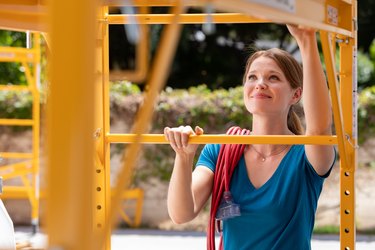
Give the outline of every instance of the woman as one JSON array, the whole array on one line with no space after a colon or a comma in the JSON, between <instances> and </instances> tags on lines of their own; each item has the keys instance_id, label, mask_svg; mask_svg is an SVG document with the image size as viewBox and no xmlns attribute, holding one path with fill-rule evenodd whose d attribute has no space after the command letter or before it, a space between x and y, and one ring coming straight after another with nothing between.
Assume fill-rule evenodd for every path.
<instances>
[{"instance_id":1,"label":"woman","mask_svg":"<svg viewBox=\"0 0 375 250\"><path fill-rule=\"evenodd\" d=\"M232 176L230 188L234 201L240 205L241 215L224 221L223 226L223 241L224 249L309 249L317 204L324 180L329 174L335 158L335 152L333 146L319 145L248 145ZM331 135L332 115L327 86L317 47L315 31L288 25L288 29L296 40L302 56L303 70L290 54L278 49L273 49L254 53L248 60L244 77L244 100L246 108L253 115L251 135L291 135L304 133L292 108L303 97L306 126L304 135ZM203 134L203 130L197 126L194 131L189 125L176 128L164 128L165 136L176 153L176 157L168 194L168 209L171 219L176 223L185 223L195 218L211 195L215 168L220 145L206 145L200 156L195 169L191 172L197 145L188 144L189 135Z\"/></svg>"}]
</instances>

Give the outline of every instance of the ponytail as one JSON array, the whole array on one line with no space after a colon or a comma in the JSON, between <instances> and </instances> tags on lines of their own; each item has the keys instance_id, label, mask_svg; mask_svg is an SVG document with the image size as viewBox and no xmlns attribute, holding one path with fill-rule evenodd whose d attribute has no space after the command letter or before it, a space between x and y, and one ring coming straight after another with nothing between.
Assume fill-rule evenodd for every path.
<instances>
[{"instance_id":1,"label":"ponytail","mask_svg":"<svg viewBox=\"0 0 375 250\"><path fill-rule=\"evenodd\" d=\"M294 106L292 105L289 110L288 116L287 119L287 123L289 130L295 134L296 135L300 135L304 134L304 130L299 117L295 111L294 108Z\"/></svg>"}]
</instances>

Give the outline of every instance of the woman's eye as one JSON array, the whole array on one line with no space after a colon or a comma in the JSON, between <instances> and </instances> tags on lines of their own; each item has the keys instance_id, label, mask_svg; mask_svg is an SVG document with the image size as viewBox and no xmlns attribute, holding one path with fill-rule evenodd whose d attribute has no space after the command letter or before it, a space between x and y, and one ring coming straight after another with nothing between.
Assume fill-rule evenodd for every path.
<instances>
[{"instance_id":1,"label":"woman's eye","mask_svg":"<svg viewBox=\"0 0 375 250\"><path fill-rule=\"evenodd\" d=\"M248 80L256 80L256 76L254 75L249 75L248 78Z\"/></svg>"},{"instance_id":2,"label":"woman's eye","mask_svg":"<svg viewBox=\"0 0 375 250\"><path fill-rule=\"evenodd\" d=\"M270 80L279 80L279 77L275 75L271 75L273 76L270 76Z\"/></svg>"}]
</instances>

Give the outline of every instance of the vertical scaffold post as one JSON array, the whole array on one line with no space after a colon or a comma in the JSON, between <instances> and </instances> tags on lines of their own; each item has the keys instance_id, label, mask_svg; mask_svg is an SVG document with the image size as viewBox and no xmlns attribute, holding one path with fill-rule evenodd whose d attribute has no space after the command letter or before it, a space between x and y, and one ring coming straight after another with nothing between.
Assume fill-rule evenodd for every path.
<instances>
[{"instance_id":1,"label":"vertical scaffold post","mask_svg":"<svg viewBox=\"0 0 375 250\"><path fill-rule=\"evenodd\" d=\"M344 120L344 130L346 137L348 167L340 167L340 197L341 201L340 208L340 227L341 249L354 249L356 238L355 215L355 171L357 167L357 115L356 63L356 48L354 39L348 38L348 43L344 44L340 44L340 62L341 102L343 106Z\"/></svg>"},{"instance_id":2,"label":"vertical scaffold post","mask_svg":"<svg viewBox=\"0 0 375 250\"><path fill-rule=\"evenodd\" d=\"M340 54L340 65L339 74L336 74L333 57L335 52L330 39L336 39L336 37L329 37L329 32L321 31L321 37L331 95L333 107L336 131L338 138L338 144L340 156L340 249L351 250L355 249L356 234L355 223L355 173L357 162L357 86L356 54L357 52L356 33L356 2L353 0L352 12L350 17L340 17L346 19L351 18L353 22L352 36L348 36L338 35ZM339 76L339 85L336 77Z\"/></svg>"},{"instance_id":3,"label":"vertical scaffold post","mask_svg":"<svg viewBox=\"0 0 375 250\"><path fill-rule=\"evenodd\" d=\"M40 33L34 33L33 45L36 52L34 58L33 77L33 81L30 85L33 98L32 116L33 124L32 139L33 147L32 145L33 162L32 167L33 165L33 178L32 182L34 194L33 195L34 199L31 203L32 208L31 211L31 221L33 233L36 233L39 223L39 211L40 189L40 164L39 166L40 151L40 91L39 87L40 81L40 45Z\"/></svg>"},{"instance_id":4,"label":"vertical scaffold post","mask_svg":"<svg viewBox=\"0 0 375 250\"><path fill-rule=\"evenodd\" d=\"M173 21L165 27L160 40L160 44L155 56L155 58L148 79L148 90L145 95L145 101L137 115L136 121L131 131L138 136L147 131L152 115L154 103L161 89L165 82L177 45L179 39L182 26L179 21L180 15L184 8L182 2L183 1L176 1L176 4L171 9L171 13L173 16ZM127 148L124 158L124 164L118 176L114 190L114 194L110 195L110 190L106 190L106 194L111 196L113 202L110 208L108 223L105 224L105 230L100 238L100 246L105 246L106 238L109 234L118 210L124 188L129 186L130 177L139 151L141 147L139 141L136 141ZM105 173L109 175L109 163L108 168ZM107 134L104 135L104 140L107 141ZM109 115L103 118L109 120Z\"/></svg>"},{"instance_id":5,"label":"vertical scaffold post","mask_svg":"<svg viewBox=\"0 0 375 250\"><path fill-rule=\"evenodd\" d=\"M355 248L356 237L355 216L355 171L357 168L357 145L358 141L357 120L357 51L356 16L356 2L353 7L353 20L354 24L353 37L340 37L339 50L340 48L340 94L342 106L344 127L344 131L346 139L346 150L348 165L340 167L340 197L341 201L340 208L340 237L341 249L350 250L354 250Z\"/></svg>"},{"instance_id":6,"label":"vertical scaffold post","mask_svg":"<svg viewBox=\"0 0 375 250\"><path fill-rule=\"evenodd\" d=\"M96 130L95 135L96 143L95 162L95 166L92 170L94 175L94 186L92 191L93 195L94 232L97 235L105 234L104 239L104 249L110 249L111 247L110 237L111 233L104 230L108 223L111 200L110 169L110 145L106 142L105 137L110 131L109 84L109 29L107 20L108 14L108 6L103 6L99 8L98 19L99 19L98 28L96 48L97 60L96 69L97 75L95 83L96 94L95 103L97 112L97 116L95 118L95 126Z\"/></svg>"},{"instance_id":7,"label":"vertical scaffold post","mask_svg":"<svg viewBox=\"0 0 375 250\"><path fill-rule=\"evenodd\" d=\"M93 135L94 131L94 116L96 112L94 103L95 91L93 84L95 80L94 69L95 63L96 16L100 1L86 0L79 1L71 0L49 2L49 24L53 52L50 57L51 67L50 78L51 84L48 98L47 113L47 142L48 147L47 178L47 207L46 226L48 237L48 249L94 250L99 248L93 236L92 191L93 187L94 143Z\"/></svg>"}]
</instances>

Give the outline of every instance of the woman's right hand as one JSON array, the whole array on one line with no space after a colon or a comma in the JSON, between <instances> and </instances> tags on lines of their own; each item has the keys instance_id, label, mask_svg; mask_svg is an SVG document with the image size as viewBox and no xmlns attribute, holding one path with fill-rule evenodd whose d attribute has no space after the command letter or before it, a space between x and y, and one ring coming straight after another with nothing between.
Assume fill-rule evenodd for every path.
<instances>
[{"instance_id":1,"label":"woman's right hand","mask_svg":"<svg viewBox=\"0 0 375 250\"><path fill-rule=\"evenodd\" d=\"M306 42L313 42L313 44L316 44L316 30L311 28L306 27L287 24L287 27L290 33L295 39L297 42L299 46L301 46Z\"/></svg>"},{"instance_id":2,"label":"woman's right hand","mask_svg":"<svg viewBox=\"0 0 375 250\"><path fill-rule=\"evenodd\" d=\"M173 149L176 153L177 154L181 154L190 155L195 154L196 151L198 147L198 144L189 144L188 141L190 136L193 135L202 135L204 131L203 130L203 129L198 126L196 126L194 130L193 130L191 126L179 126L181 127L176 127L172 128L166 127L164 129L164 134L166 139L170 144Z\"/></svg>"}]
</instances>

